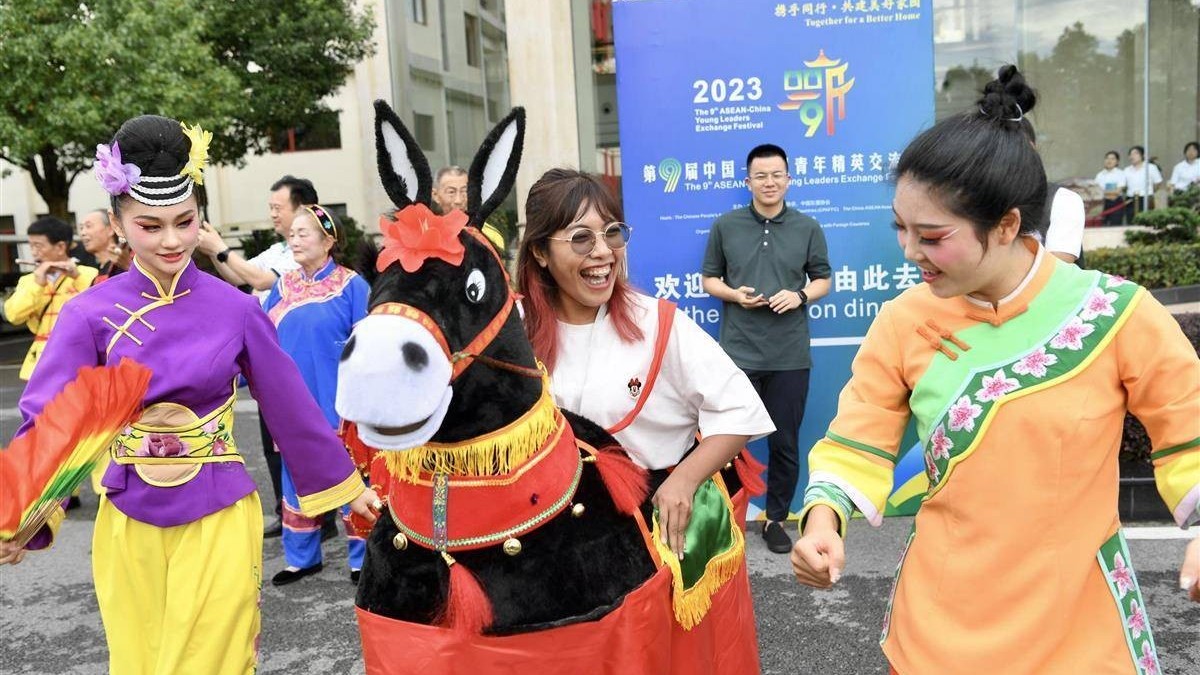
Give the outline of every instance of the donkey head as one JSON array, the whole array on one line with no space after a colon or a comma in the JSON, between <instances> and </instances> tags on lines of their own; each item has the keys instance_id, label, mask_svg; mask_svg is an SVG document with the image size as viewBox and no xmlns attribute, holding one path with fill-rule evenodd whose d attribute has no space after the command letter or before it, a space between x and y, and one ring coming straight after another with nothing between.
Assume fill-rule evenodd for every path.
<instances>
[{"instance_id":1,"label":"donkey head","mask_svg":"<svg viewBox=\"0 0 1200 675\"><path fill-rule=\"evenodd\" d=\"M377 449L400 450L476 437L516 419L539 398L541 383L532 350L525 336L502 260L478 229L505 198L516 177L524 134L524 109L517 108L499 122L482 144L468 172L468 212L454 211L439 217L429 209L432 181L428 163L405 126L383 101L375 102L378 165L382 184L398 210L380 220L385 244L377 259L368 316L358 323L341 356L335 409L343 419L357 424L360 439Z\"/></svg>"}]
</instances>

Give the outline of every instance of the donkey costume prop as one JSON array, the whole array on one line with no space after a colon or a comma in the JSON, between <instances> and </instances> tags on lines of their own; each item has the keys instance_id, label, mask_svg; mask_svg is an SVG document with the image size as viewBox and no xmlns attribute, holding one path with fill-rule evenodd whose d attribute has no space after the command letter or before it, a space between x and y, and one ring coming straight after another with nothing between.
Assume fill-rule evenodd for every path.
<instances>
[{"instance_id":1,"label":"donkey costume prop","mask_svg":"<svg viewBox=\"0 0 1200 675\"><path fill-rule=\"evenodd\" d=\"M380 221L386 244L376 256L369 315L357 325L342 355L336 402L349 448L386 504L370 534L356 604L368 674L537 671L543 673L757 673L757 647L739 524L734 517L714 539L725 542L709 555L689 538L688 558L707 563L689 580L659 540L647 494L665 478L637 467L605 430L554 405L546 374L526 337L502 261L478 229L511 189L519 163L524 132L524 110L515 108L488 136L469 168L468 211L437 216L428 209L432 182L428 164L407 129L383 101L375 102L379 177L398 210Z\"/></svg>"}]
</instances>

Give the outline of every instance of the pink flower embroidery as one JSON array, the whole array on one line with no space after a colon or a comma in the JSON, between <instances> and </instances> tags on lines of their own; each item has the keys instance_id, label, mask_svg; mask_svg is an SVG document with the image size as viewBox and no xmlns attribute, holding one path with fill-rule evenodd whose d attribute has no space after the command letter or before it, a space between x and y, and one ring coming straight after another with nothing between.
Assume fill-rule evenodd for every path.
<instances>
[{"instance_id":1,"label":"pink flower embroidery","mask_svg":"<svg viewBox=\"0 0 1200 675\"><path fill-rule=\"evenodd\" d=\"M224 455L228 450L227 446L224 439L218 438L213 441L212 450L212 455Z\"/></svg>"},{"instance_id":2,"label":"pink flower embroidery","mask_svg":"<svg viewBox=\"0 0 1200 675\"><path fill-rule=\"evenodd\" d=\"M971 433L975 428L975 421L982 412L982 407L971 402L969 397L963 395L949 410L949 423L951 431L958 431L965 430Z\"/></svg>"},{"instance_id":3,"label":"pink flower embroidery","mask_svg":"<svg viewBox=\"0 0 1200 675\"><path fill-rule=\"evenodd\" d=\"M1044 346L1039 346L1037 350L1027 355L1012 366L1014 373L1025 375L1031 375L1038 378L1046 377L1047 372L1047 367L1054 365L1059 361L1056 355L1046 353Z\"/></svg>"},{"instance_id":4,"label":"pink flower embroidery","mask_svg":"<svg viewBox=\"0 0 1200 675\"><path fill-rule=\"evenodd\" d=\"M1145 612L1137 602L1133 601L1131 611L1126 624L1131 633L1133 638L1139 638L1143 633L1148 631Z\"/></svg>"},{"instance_id":5,"label":"pink flower embroidery","mask_svg":"<svg viewBox=\"0 0 1200 675\"><path fill-rule=\"evenodd\" d=\"M1138 658L1138 665L1142 668L1145 675L1159 675L1159 666L1156 653L1149 640L1142 643L1142 656Z\"/></svg>"},{"instance_id":6,"label":"pink flower embroidery","mask_svg":"<svg viewBox=\"0 0 1200 675\"><path fill-rule=\"evenodd\" d=\"M925 456L925 460L927 475L931 484L936 484L940 477L940 473L930 455L926 454Z\"/></svg>"},{"instance_id":7,"label":"pink flower embroidery","mask_svg":"<svg viewBox=\"0 0 1200 675\"><path fill-rule=\"evenodd\" d=\"M210 435L215 433L219 427L219 418L214 418L202 426L202 431L205 433Z\"/></svg>"},{"instance_id":8,"label":"pink flower embroidery","mask_svg":"<svg viewBox=\"0 0 1200 675\"><path fill-rule=\"evenodd\" d=\"M953 442L947 437L943 426L939 424L931 436L929 441L930 453L934 459L949 459L949 452L954 446Z\"/></svg>"},{"instance_id":9,"label":"pink flower embroidery","mask_svg":"<svg viewBox=\"0 0 1200 675\"><path fill-rule=\"evenodd\" d=\"M142 456L155 457L178 457L187 455L187 448L177 435L150 433L143 439L143 443L136 455Z\"/></svg>"},{"instance_id":10,"label":"pink flower embroidery","mask_svg":"<svg viewBox=\"0 0 1200 675\"><path fill-rule=\"evenodd\" d=\"M1065 326L1059 331L1051 341L1051 346L1058 349L1082 350L1082 339L1094 332L1095 328L1093 325L1086 323L1077 315Z\"/></svg>"},{"instance_id":11,"label":"pink flower embroidery","mask_svg":"<svg viewBox=\"0 0 1200 675\"><path fill-rule=\"evenodd\" d=\"M1117 300L1118 296L1115 292L1105 292L1097 288L1091 291L1091 293L1085 301L1083 308L1079 316L1085 321L1090 321L1099 316L1106 316L1110 317L1115 315L1113 303Z\"/></svg>"},{"instance_id":12,"label":"pink flower embroidery","mask_svg":"<svg viewBox=\"0 0 1200 675\"><path fill-rule=\"evenodd\" d=\"M1112 571L1108 574L1110 581L1116 586L1119 596L1123 598L1128 592L1134 588L1133 574L1131 568L1127 567L1122 555L1119 552L1114 554Z\"/></svg>"},{"instance_id":13,"label":"pink flower embroidery","mask_svg":"<svg viewBox=\"0 0 1200 675\"><path fill-rule=\"evenodd\" d=\"M1002 367L991 376L984 376L981 389L975 393L975 398L981 401L993 401L998 399L1006 394L1019 388L1020 384L1016 379L1010 378L1005 374Z\"/></svg>"},{"instance_id":14,"label":"pink flower embroidery","mask_svg":"<svg viewBox=\"0 0 1200 675\"><path fill-rule=\"evenodd\" d=\"M1111 288L1120 286L1128 282L1126 280L1124 277L1117 275L1106 275L1106 288Z\"/></svg>"}]
</instances>

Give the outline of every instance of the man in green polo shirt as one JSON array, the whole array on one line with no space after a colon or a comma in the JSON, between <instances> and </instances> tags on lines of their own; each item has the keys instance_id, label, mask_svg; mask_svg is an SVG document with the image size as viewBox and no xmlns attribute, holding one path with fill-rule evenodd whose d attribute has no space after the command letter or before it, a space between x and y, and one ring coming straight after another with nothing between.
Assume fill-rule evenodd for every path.
<instances>
[{"instance_id":1,"label":"man in green polo shirt","mask_svg":"<svg viewBox=\"0 0 1200 675\"><path fill-rule=\"evenodd\" d=\"M780 523L787 519L798 481L798 431L804 414L811 364L809 331L805 307L829 293L831 273L824 234L814 218L786 207L785 197L790 182L786 153L777 145L763 144L749 151L746 183L751 193L751 205L724 214L712 224L702 269L704 290L725 304L719 342L736 364L744 371L760 395L777 430L768 437L769 448L766 517L762 533L769 549L777 553L789 553L792 542Z\"/></svg>"}]
</instances>

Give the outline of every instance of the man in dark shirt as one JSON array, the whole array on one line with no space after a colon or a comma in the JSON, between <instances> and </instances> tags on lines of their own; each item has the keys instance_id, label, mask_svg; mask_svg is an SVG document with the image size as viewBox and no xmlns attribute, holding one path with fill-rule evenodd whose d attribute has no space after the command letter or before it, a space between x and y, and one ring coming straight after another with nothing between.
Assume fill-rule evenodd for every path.
<instances>
[{"instance_id":1,"label":"man in dark shirt","mask_svg":"<svg viewBox=\"0 0 1200 675\"><path fill-rule=\"evenodd\" d=\"M724 303L724 315L720 331L720 344L747 375L764 402L777 430L768 437L769 450L766 513L762 534L771 552L789 553L792 541L783 528L798 481L798 431L803 417L812 362L806 306L829 293L831 272L824 235L818 223L811 217L786 207L785 196L790 182L786 153L778 146L767 144L755 147L748 155L746 182L752 197L750 205L730 212L715 220L711 230L702 269L704 290Z\"/></svg>"}]
</instances>

